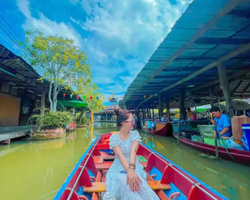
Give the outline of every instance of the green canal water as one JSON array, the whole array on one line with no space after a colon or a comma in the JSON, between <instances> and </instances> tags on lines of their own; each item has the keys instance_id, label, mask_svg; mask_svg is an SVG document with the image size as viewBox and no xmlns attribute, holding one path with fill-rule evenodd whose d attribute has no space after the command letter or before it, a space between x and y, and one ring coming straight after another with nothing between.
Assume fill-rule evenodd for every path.
<instances>
[{"instance_id":1,"label":"green canal water","mask_svg":"<svg viewBox=\"0 0 250 200\"><path fill-rule=\"evenodd\" d=\"M75 165L91 143L93 138L102 133L107 133L116 130L115 124L101 123L97 123L92 127L81 129L69 133L66 138L53 140L35 141L14 141L8 146L0 146L0 200L48 200L52 199ZM145 133L141 133L143 142L160 153L204 182L230 199L235 200L246 200L250 199L250 168L245 166L222 160L218 161L202 158L197 155L198 152L183 145L177 146L175 138L168 138L153 136Z\"/></svg>"}]
</instances>

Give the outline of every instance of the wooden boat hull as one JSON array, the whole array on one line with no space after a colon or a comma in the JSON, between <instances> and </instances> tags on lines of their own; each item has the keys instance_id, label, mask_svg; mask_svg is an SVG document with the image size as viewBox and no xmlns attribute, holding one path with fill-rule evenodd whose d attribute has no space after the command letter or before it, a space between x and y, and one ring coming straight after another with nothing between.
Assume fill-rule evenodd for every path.
<instances>
[{"instance_id":1,"label":"wooden boat hull","mask_svg":"<svg viewBox=\"0 0 250 200\"><path fill-rule=\"evenodd\" d=\"M166 123L166 124L162 129L158 130L153 130L153 131L150 129L143 128L143 126L141 126L143 131L149 133L156 135L163 136L172 136L173 132L173 128L172 123Z\"/></svg>"},{"instance_id":2,"label":"wooden boat hull","mask_svg":"<svg viewBox=\"0 0 250 200\"><path fill-rule=\"evenodd\" d=\"M239 150L235 149L228 149L228 152L231 154L229 155L226 150L226 149L222 147L218 147L219 151L219 156L220 158L246 165L250 166L250 152L246 151ZM201 151L205 153L215 155L215 146L193 141L189 139L182 137L180 138L180 142L186 145Z\"/></svg>"},{"instance_id":3,"label":"wooden boat hull","mask_svg":"<svg viewBox=\"0 0 250 200\"><path fill-rule=\"evenodd\" d=\"M142 156L145 160L140 163L144 166L147 176L147 180L150 187L154 190L161 200L187 199L188 200L217 200L228 199L208 186L169 160L153 150L144 144L141 144L137 152L138 156ZM101 199L100 192L105 192L105 175L107 171L112 164L113 157L115 156L101 151L106 151L109 147L108 141L111 134L107 134L99 135L93 142L85 153L80 159L54 198L54 200L96 200Z\"/></svg>"}]
</instances>

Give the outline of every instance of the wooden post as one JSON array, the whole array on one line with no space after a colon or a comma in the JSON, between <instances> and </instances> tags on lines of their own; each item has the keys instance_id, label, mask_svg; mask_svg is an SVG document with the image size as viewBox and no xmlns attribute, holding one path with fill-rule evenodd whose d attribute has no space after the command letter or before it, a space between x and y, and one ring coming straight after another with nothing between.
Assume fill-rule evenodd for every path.
<instances>
[{"instance_id":1,"label":"wooden post","mask_svg":"<svg viewBox=\"0 0 250 200\"><path fill-rule=\"evenodd\" d=\"M180 90L179 100L180 104L179 102L180 106L180 119L185 120L186 118L186 112L184 104L185 96L185 90Z\"/></svg>"},{"instance_id":2,"label":"wooden post","mask_svg":"<svg viewBox=\"0 0 250 200\"><path fill-rule=\"evenodd\" d=\"M166 114L168 119L170 120L170 114L169 101L166 101Z\"/></svg>"},{"instance_id":3,"label":"wooden post","mask_svg":"<svg viewBox=\"0 0 250 200\"><path fill-rule=\"evenodd\" d=\"M154 121L154 107L152 110L152 115Z\"/></svg>"},{"instance_id":4,"label":"wooden post","mask_svg":"<svg viewBox=\"0 0 250 200\"><path fill-rule=\"evenodd\" d=\"M210 105L212 109L213 106L213 97L212 88L210 86L209 90L210 98Z\"/></svg>"},{"instance_id":5,"label":"wooden post","mask_svg":"<svg viewBox=\"0 0 250 200\"><path fill-rule=\"evenodd\" d=\"M162 112L162 98L160 93L158 93L158 109L159 117L161 118L163 113Z\"/></svg>"},{"instance_id":6,"label":"wooden post","mask_svg":"<svg viewBox=\"0 0 250 200\"><path fill-rule=\"evenodd\" d=\"M226 67L221 64L220 63L217 67L219 76L220 88L222 89L226 103L226 106L227 112L230 118L233 117L234 113L233 108L233 104L231 96L230 87L229 89L229 84L226 71Z\"/></svg>"},{"instance_id":7,"label":"wooden post","mask_svg":"<svg viewBox=\"0 0 250 200\"><path fill-rule=\"evenodd\" d=\"M211 116L211 121L213 125L214 133L215 144L215 148L216 158L219 159L219 151L218 146L217 135L215 121L213 116Z\"/></svg>"},{"instance_id":8,"label":"wooden post","mask_svg":"<svg viewBox=\"0 0 250 200\"><path fill-rule=\"evenodd\" d=\"M218 100L218 106L221 111L220 101L220 98L218 96L217 102Z\"/></svg>"},{"instance_id":9,"label":"wooden post","mask_svg":"<svg viewBox=\"0 0 250 200\"><path fill-rule=\"evenodd\" d=\"M178 125L178 138L177 143L179 146L180 142L180 138L181 134L180 129L180 122L181 116L179 116Z\"/></svg>"},{"instance_id":10,"label":"wooden post","mask_svg":"<svg viewBox=\"0 0 250 200\"><path fill-rule=\"evenodd\" d=\"M91 111L91 123L95 122L94 121L94 118L93 111Z\"/></svg>"}]
</instances>

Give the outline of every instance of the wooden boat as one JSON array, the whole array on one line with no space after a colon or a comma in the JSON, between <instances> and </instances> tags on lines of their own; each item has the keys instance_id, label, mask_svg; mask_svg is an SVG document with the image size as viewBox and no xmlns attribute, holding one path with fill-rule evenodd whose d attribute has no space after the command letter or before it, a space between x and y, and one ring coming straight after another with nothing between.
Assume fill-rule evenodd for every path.
<instances>
[{"instance_id":1,"label":"wooden boat","mask_svg":"<svg viewBox=\"0 0 250 200\"><path fill-rule=\"evenodd\" d=\"M181 200L185 199L190 200L218 200L227 199L216 191L170 161L144 144L141 144L137 152L140 161L144 168L147 175L147 180L150 187L154 190L161 200L172 200L177 199ZM85 153L80 159L66 180L63 184L54 198L54 200L96 200L101 199L101 193L105 191L105 177L108 170L112 164L115 157L109 147L109 138L112 133L99 135L93 142Z\"/></svg>"},{"instance_id":2,"label":"wooden boat","mask_svg":"<svg viewBox=\"0 0 250 200\"><path fill-rule=\"evenodd\" d=\"M242 164L250 166L250 152L241 150L233 149L228 148L228 153L229 151L230 155L227 153L226 149L222 147L218 147L219 151L219 156L220 158L236 162ZM186 145L201 151L205 153L215 155L215 146L203 143L193 141L189 139L182 137L180 137L180 142ZM177 139L177 135L175 134L174 135Z\"/></svg>"},{"instance_id":3,"label":"wooden boat","mask_svg":"<svg viewBox=\"0 0 250 200\"><path fill-rule=\"evenodd\" d=\"M155 135L164 136L172 136L173 132L173 130L172 123L168 122L169 123L166 123L164 127L162 129L158 130L152 130L147 128L143 128L145 127L141 124L141 129L145 132L150 133Z\"/></svg>"}]
</instances>

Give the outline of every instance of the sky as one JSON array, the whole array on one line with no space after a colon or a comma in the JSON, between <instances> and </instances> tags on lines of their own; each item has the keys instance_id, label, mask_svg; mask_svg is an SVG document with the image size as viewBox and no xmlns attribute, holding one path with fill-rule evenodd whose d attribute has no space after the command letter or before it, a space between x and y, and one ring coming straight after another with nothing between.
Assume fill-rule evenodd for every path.
<instances>
[{"instance_id":1,"label":"sky","mask_svg":"<svg viewBox=\"0 0 250 200\"><path fill-rule=\"evenodd\" d=\"M88 53L90 62L92 66L92 73L93 81L97 84L100 93L104 96L107 101L114 91L116 97L120 99L126 92L126 90L160 44L167 35L171 28L188 6L190 0L51 0L47 1L41 0L0 0L0 11L2 18L0 18L0 26L6 30L14 29L16 36L12 31L12 36L17 39L17 36L24 41L26 29L37 29L47 35L58 35L74 39L76 45L84 51ZM15 53L23 57L23 55L5 33L0 28L0 42ZM3 19L8 23L10 27L6 25Z\"/></svg>"}]
</instances>

